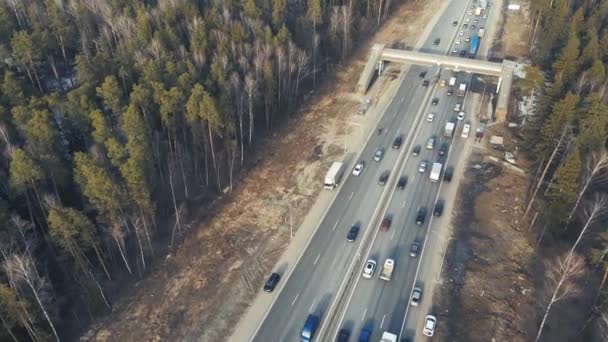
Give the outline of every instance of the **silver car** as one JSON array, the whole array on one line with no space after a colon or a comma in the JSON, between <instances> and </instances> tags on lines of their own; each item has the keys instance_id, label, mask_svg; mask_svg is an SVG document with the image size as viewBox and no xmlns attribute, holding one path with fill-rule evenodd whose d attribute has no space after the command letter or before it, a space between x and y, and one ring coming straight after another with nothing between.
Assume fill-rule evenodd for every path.
<instances>
[{"instance_id":1,"label":"silver car","mask_svg":"<svg viewBox=\"0 0 608 342\"><path fill-rule=\"evenodd\" d=\"M376 152L374 156L374 160L377 162L380 162L382 158L384 153L384 149L383 148L379 148Z\"/></svg>"},{"instance_id":2,"label":"silver car","mask_svg":"<svg viewBox=\"0 0 608 342\"><path fill-rule=\"evenodd\" d=\"M424 160L422 161L421 161L419 165L418 172L423 173L426 171L427 163L427 162L428 161Z\"/></svg>"}]
</instances>

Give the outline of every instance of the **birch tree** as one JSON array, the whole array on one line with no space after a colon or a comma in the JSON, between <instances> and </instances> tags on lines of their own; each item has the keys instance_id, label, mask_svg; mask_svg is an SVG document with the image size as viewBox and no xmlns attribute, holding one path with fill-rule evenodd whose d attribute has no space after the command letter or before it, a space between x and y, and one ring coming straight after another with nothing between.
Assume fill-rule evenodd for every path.
<instances>
[{"instance_id":1,"label":"birch tree","mask_svg":"<svg viewBox=\"0 0 608 342\"><path fill-rule=\"evenodd\" d=\"M584 170L582 182L581 181L582 186L579 191L577 198L574 205L569 214L567 223L566 224L570 223L571 220L578 207L583 196L586 192L589 186L597 179L601 172L605 170L608 165L608 155L605 150L599 153L593 152L587 159Z\"/></svg>"}]
</instances>

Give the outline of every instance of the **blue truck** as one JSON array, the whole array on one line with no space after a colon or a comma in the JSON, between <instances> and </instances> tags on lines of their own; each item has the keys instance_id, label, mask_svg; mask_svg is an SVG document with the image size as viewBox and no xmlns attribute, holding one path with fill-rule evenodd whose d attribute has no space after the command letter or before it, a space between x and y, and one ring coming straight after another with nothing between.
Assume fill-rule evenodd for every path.
<instances>
[{"instance_id":1,"label":"blue truck","mask_svg":"<svg viewBox=\"0 0 608 342\"><path fill-rule=\"evenodd\" d=\"M469 57L474 58L476 55L479 44L479 38L476 34L475 36L471 37L471 39L469 47Z\"/></svg>"},{"instance_id":2,"label":"blue truck","mask_svg":"<svg viewBox=\"0 0 608 342\"><path fill-rule=\"evenodd\" d=\"M310 342L312 341L319 323L319 317L312 314L310 314L307 318L307 319L301 332L300 341L303 342Z\"/></svg>"}]
</instances>

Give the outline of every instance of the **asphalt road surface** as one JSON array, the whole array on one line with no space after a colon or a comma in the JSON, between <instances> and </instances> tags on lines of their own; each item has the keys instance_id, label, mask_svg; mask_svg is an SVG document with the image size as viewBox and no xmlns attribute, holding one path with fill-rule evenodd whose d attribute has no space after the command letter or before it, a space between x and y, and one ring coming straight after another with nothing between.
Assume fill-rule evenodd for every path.
<instances>
[{"instance_id":1,"label":"asphalt road surface","mask_svg":"<svg viewBox=\"0 0 608 342\"><path fill-rule=\"evenodd\" d=\"M306 318L311 312L320 317L322 324L337 295L347 276L349 268L356 266L355 261L369 249L360 242L372 239L370 258L377 260L379 268L388 256L396 258L396 270L390 283L379 280L376 273L373 279L359 281L343 312L338 312L338 317L343 317L341 325L356 333L364 326L373 327L375 332L372 341L378 340L382 330L400 331L412 286L418 260L410 260L408 254L410 242L416 239L423 241L440 183L433 183L428 179L432 161L438 160L437 150L442 143L449 141L441 137L446 119L457 116L452 109L457 101L462 102L463 98L445 95L446 88L439 88L435 83L423 88L419 73L427 70L427 80L437 74L439 69L413 65L401 84L394 98L378 124L383 133L374 132L364 148L359 159L367 163L360 176L352 176L351 170L346 170L337 196L301 258L264 319L252 341L297 341ZM421 51L444 53L449 52L458 28L451 25L454 20L462 21L462 16L468 8L468 0L453 0L435 27ZM414 223L416 208L421 205L427 206L428 214L424 225L419 226ZM389 232L378 232L378 224L385 214L392 215L393 221ZM353 223L361 226L356 242L346 242L346 235ZM405 190L394 190L399 174L407 175L409 179ZM433 151L423 148L430 135L437 135L438 140ZM403 135L405 144L399 149L392 149L391 145L396 135ZM388 170L392 174L385 187L378 184L379 175ZM422 111L422 106L428 106L434 88L440 104ZM425 158L430 162L425 174L417 173L418 162ZM372 157L378 148L384 148L385 153L381 162L375 162ZM412 157L410 151L415 144L423 145L420 157ZM429 111L437 112L434 122L429 123L424 120ZM451 146L449 158L457 158L458 144ZM463 124L459 122L454 136L459 136ZM441 36L441 43L435 47L434 39ZM445 71L440 78L449 78L450 73ZM458 81L465 81L464 73ZM354 269L355 273L360 274L360 269Z\"/></svg>"}]
</instances>

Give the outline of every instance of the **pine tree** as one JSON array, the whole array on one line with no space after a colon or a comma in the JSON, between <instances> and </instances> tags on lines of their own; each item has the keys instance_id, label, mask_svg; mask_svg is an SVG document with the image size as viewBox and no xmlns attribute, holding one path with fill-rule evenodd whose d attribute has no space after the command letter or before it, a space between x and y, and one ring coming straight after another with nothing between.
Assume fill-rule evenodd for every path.
<instances>
[{"instance_id":1,"label":"pine tree","mask_svg":"<svg viewBox=\"0 0 608 342\"><path fill-rule=\"evenodd\" d=\"M573 149L569 154L564 163L556 171L554 182L551 186L547 196L548 200L548 211L550 215L548 218L554 222L561 224L565 224L568 218L568 214L575 202L578 194L580 181L581 163L580 154L577 149Z\"/></svg>"}]
</instances>

